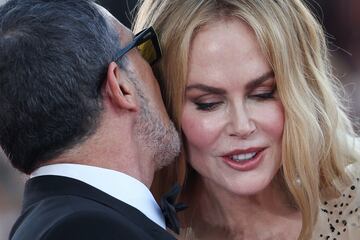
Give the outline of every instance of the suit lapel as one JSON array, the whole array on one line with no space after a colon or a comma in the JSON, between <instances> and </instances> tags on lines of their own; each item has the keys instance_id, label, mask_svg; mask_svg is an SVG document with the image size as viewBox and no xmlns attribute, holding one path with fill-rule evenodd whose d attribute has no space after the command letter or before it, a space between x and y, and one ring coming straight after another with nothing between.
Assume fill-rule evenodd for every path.
<instances>
[{"instance_id":1,"label":"suit lapel","mask_svg":"<svg viewBox=\"0 0 360 240\"><path fill-rule=\"evenodd\" d=\"M25 187L23 206L23 212L25 211L35 204L44 199L51 197L69 195L75 196L88 199L95 201L112 209L122 215L127 217L130 221L137 225L141 224L143 229L145 229L149 234L154 236L154 238L161 236L161 235L168 236L167 232L135 208L103 192L83 182L70 178L59 176L40 176L28 180Z\"/></svg>"}]
</instances>

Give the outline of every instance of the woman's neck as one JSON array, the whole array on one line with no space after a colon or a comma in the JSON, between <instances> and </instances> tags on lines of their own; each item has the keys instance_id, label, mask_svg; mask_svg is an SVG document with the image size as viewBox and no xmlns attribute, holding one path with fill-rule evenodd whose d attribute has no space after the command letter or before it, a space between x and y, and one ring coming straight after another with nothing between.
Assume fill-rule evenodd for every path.
<instances>
[{"instance_id":1,"label":"woman's neck","mask_svg":"<svg viewBox=\"0 0 360 240\"><path fill-rule=\"evenodd\" d=\"M254 240L267 239L296 239L300 232L301 226L301 215L299 211L293 207L286 193L275 181L264 190L255 195L249 196L242 196L236 195L213 183L198 177L194 179L194 184L192 189L188 189L188 201L190 208L184 212L185 216L185 223L192 228L196 236L200 239L250 239Z\"/></svg>"}]
</instances>

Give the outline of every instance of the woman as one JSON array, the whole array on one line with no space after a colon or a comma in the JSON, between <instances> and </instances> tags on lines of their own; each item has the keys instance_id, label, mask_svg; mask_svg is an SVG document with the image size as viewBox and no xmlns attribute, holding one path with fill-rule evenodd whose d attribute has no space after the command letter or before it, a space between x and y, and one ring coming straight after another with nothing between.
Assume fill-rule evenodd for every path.
<instances>
[{"instance_id":1,"label":"woman","mask_svg":"<svg viewBox=\"0 0 360 240\"><path fill-rule=\"evenodd\" d=\"M166 178L170 184L178 179L184 180L184 158L188 165L184 187L181 197L190 207L181 215L183 227L180 239L354 239L360 233L359 222L359 183L357 162L360 158L355 146L355 135L340 99L339 86L332 75L323 30L306 6L299 0L149 0L145 0L140 7L135 25L135 31L151 25L158 31L164 57L154 68L162 87L166 105L170 114L183 134L184 147L183 156L175 165L160 172L159 180L154 182L154 191L161 192Z\"/></svg>"}]
</instances>

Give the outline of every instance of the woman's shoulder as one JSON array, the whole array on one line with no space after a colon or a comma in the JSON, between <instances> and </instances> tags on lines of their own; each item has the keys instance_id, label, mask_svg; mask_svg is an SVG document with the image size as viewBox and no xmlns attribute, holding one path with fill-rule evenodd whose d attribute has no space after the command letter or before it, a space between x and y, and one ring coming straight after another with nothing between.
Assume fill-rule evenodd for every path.
<instances>
[{"instance_id":1,"label":"woman's shoulder","mask_svg":"<svg viewBox=\"0 0 360 240\"><path fill-rule=\"evenodd\" d=\"M355 163L347 166L346 170L352 180L351 184L343 191L340 197L332 200L321 203L319 217L317 226L316 226L314 239L326 239L349 240L359 239L360 233L360 163Z\"/></svg>"}]
</instances>

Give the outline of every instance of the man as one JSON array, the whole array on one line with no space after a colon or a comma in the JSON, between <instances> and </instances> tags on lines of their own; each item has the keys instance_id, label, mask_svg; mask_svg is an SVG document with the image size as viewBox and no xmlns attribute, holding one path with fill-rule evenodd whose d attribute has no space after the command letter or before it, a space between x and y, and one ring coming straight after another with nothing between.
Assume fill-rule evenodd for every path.
<instances>
[{"instance_id":1,"label":"man","mask_svg":"<svg viewBox=\"0 0 360 240\"><path fill-rule=\"evenodd\" d=\"M160 53L156 36L151 28L134 37L131 33L103 8L89 0L10 0L0 8L0 143L14 167L31 176L25 187L23 209L10 234L11 239L161 239L175 239L165 231L164 219L158 206L148 189L152 182L154 171L171 162L180 150L179 138L165 111L158 85L149 65L136 48L143 43L148 47L148 61L156 61Z\"/></svg>"}]
</instances>

